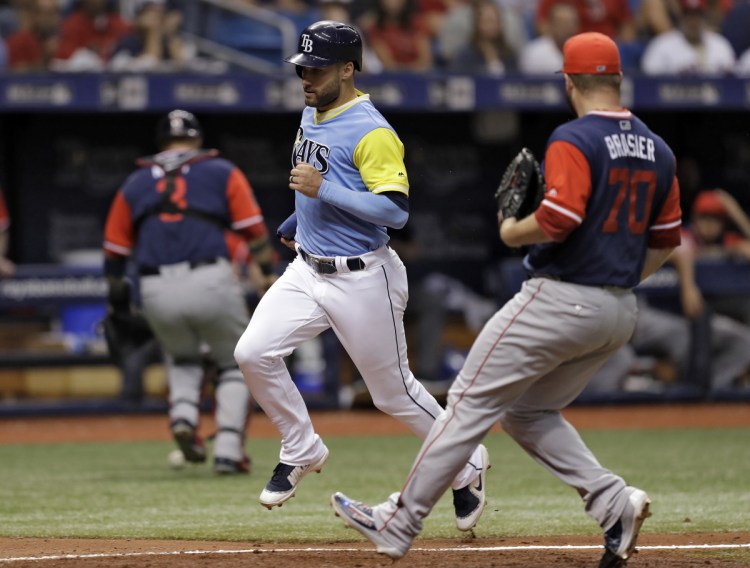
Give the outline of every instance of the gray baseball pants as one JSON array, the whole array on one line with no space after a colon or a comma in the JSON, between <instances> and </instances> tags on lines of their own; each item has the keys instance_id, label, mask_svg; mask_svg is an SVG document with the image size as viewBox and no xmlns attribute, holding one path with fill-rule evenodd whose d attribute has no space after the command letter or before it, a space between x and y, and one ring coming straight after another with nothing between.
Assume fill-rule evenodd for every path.
<instances>
[{"instance_id":1,"label":"gray baseball pants","mask_svg":"<svg viewBox=\"0 0 750 568\"><path fill-rule=\"evenodd\" d=\"M422 529L422 519L427 516L471 453L498 420L504 429L530 456L581 495L587 512L606 530L616 523L626 506L625 481L601 465L560 411L576 398L596 371L613 352L628 341L633 332L637 316L636 299L631 291L619 288L584 286L542 278L534 278L524 283L520 292L489 320L474 343L463 368L449 391L447 410L436 421L424 442L400 495L374 508L376 526L407 546Z\"/></svg>"},{"instance_id":2,"label":"gray baseball pants","mask_svg":"<svg viewBox=\"0 0 750 568\"><path fill-rule=\"evenodd\" d=\"M221 371L215 393L217 433L214 443L214 455L240 461L244 454L243 441L249 409L249 392L234 358L234 348L248 321L249 317L242 290L229 262L222 260L214 264L190 269L186 263L174 265L160 275L141 277L141 290L144 312L165 353L170 402L170 421L184 420L194 425L198 424L203 371L201 353L206 346Z\"/></svg>"}]
</instances>

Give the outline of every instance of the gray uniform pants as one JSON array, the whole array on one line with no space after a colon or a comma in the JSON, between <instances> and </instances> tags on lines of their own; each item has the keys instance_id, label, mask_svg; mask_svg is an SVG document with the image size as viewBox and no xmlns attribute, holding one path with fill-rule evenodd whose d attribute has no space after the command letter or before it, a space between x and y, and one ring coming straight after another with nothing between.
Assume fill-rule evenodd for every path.
<instances>
[{"instance_id":1,"label":"gray uniform pants","mask_svg":"<svg viewBox=\"0 0 750 568\"><path fill-rule=\"evenodd\" d=\"M214 442L214 455L238 461L242 460L244 436L249 409L249 392L234 359L234 347L250 319L241 287L228 261L222 260L214 264L191 269L186 263L171 266L160 275L141 277L141 291L144 313L166 355L171 421L184 420L197 427L203 374L201 351L206 346L220 371L216 392L216 419L218 432Z\"/></svg>"},{"instance_id":2,"label":"gray uniform pants","mask_svg":"<svg viewBox=\"0 0 750 568\"><path fill-rule=\"evenodd\" d=\"M524 283L521 291L490 319L473 345L463 368L449 392L446 412L437 419L422 447L398 499L393 498L373 509L377 525L407 545L421 531L423 518L429 513L473 450L498 420L509 435L538 462L581 495L588 513L606 530L616 522L626 506L625 481L601 466L575 430L558 412L575 399L610 354L628 341L633 331L637 315L636 301L632 292L623 289L583 286L536 277Z\"/></svg>"}]
</instances>

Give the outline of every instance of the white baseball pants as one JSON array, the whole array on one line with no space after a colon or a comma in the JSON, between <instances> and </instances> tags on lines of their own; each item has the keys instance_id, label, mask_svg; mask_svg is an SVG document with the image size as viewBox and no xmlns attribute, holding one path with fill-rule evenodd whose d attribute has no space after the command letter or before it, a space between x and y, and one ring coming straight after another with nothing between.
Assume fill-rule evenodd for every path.
<instances>
[{"instance_id":1,"label":"white baseball pants","mask_svg":"<svg viewBox=\"0 0 750 568\"><path fill-rule=\"evenodd\" d=\"M329 275L317 273L298 256L262 298L235 350L235 357L244 375L252 395L280 432L282 439L280 462L292 465L305 465L318 460L325 453L325 446L315 431L302 396L293 381L283 359L302 343L331 327L364 379L376 407L400 420L418 436L424 438L443 409L409 370L403 318L408 298L407 270L394 250L384 247L361 256L367 268L351 273L341 258L337 258L338 272ZM478 475L478 469L465 461L455 476L453 487L458 489L473 481ZM478 451L471 461L482 467Z\"/></svg>"}]
</instances>

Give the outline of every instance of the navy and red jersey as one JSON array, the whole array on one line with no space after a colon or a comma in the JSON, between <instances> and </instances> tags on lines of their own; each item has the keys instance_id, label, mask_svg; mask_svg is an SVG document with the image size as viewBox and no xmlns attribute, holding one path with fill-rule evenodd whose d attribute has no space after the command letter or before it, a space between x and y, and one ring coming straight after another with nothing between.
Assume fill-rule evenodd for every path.
<instances>
[{"instance_id":1,"label":"navy and red jersey","mask_svg":"<svg viewBox=\"0 0 750 568\"><path fill-rule=\"evenodd\" d=\"M225 234L228 229L237 232L246 240L251 240L268 234L261 211L246 178L238 168L225 159L214 157L184 165L174 180L174 188L169 200L180 210L199 212L204 217L178 213L149 213L163 201L166 184L163 170L156 165L142 167L129 176L115 197L106 222L104 249L108 255L128 256L133 254L139 266L154 267L186 261L197 262L229 256Z\"/></svg>"},{"instance_id":2,"label":"navy and red jersey","mask_svg":"<svg viewBox=\"0 0 750 568\"><path fill-rule=\"evenodd\" d=\"M535 214L540 227L554 242L533 246L523 262L530 274L543 274L578 284L631 288L639 284L648 248L672 248L680 244L681 211L679 201L679 186L675 173L675 158L667 144L628 110L613 112L595 111L558 127L549 138L543 166L547 188L544 200Z\"/></svg>"}]
</instances>

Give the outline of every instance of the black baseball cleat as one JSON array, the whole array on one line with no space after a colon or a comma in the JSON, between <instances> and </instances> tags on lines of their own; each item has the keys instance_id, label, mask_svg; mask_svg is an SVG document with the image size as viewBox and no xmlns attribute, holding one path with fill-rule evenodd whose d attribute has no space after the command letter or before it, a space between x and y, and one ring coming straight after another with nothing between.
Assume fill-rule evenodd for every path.
<instances>
[{"instance_id":1,"label":"black baseball cleat","mask_svg":"<svg viewBox=\"0 0 750 568\"><path fill-rule=\"evenodd\" d=\"M196 434L195 427L183 420L177 420L172 425L172 433L175 440L187 461L193 463L202 463L206 461L206 452L202 438Z\"/></svg>"},{"instance_id":2,"label":"black baseball cleat","mask_svg":"<svg viewBox=\"0 0 750 568\"><path fill-rule=\"evenodd\" d=\"M605 551L599 563L599 568L621 568L627 565L627 561L635 550L637 538L642 524L650 515L649 507L651 502L647 494L642 490L632 487L628 487L624 490L628 493L628 501L622 514L616 523L604 533Z\"/></svg>"},{"instance_id":3,"label":"black baseball cleat","mask_svg":"<svg viewBox=\"0 0 750 568\"><path fill-rule=\"evenodd\" d=\"M485 483L486 471L491 467L488 452L484 445L480 445L482 461L481 468L479 475L472 483L458 490L453 490L453 501L455 512L457 529L464 531L469 531L474 528L482 514L486 504L486 496Z\"/></svg>"},{"instance_id":4,"label":"black baseball cleat","mask_svg":"<svg viewBox=\"0 0 750 568\"><path fill-rule=\"evenodd\" d=\"M275 506L280 506L285 502L294 496L298 483L304 476L313 471L319 473L327 460L329 455L327 447L323 456L319 459L311 464L296 466L279 462L275 468L271 478L261 493L259 499L261 504L270 510Z\"/></svg>"}]
</instances>

